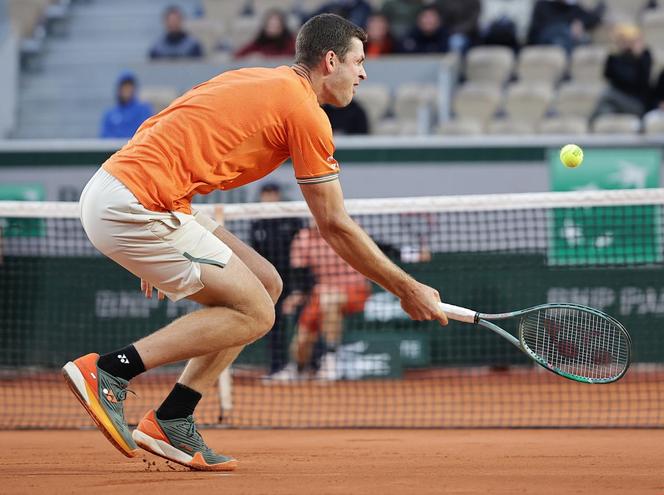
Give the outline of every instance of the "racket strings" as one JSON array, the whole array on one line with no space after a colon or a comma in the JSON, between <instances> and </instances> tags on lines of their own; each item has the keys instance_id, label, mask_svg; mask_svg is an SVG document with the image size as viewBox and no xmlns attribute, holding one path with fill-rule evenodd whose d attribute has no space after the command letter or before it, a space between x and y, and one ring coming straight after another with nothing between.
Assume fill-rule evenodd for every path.
<instances>
[{"instance_id":1,"label":"racket strings","mask_svg":"<svg viewBox=\"0 0 664 495\"><path fill-rule=\"evenodd\" d=\"M610 320L597 314L574 308L548 308L525 315L521 320L520 329L524 345L546 366L570 375L593 381L609 381L621 375L629 364L629 342L620 327Z\"/></svg>"}]
</instances>

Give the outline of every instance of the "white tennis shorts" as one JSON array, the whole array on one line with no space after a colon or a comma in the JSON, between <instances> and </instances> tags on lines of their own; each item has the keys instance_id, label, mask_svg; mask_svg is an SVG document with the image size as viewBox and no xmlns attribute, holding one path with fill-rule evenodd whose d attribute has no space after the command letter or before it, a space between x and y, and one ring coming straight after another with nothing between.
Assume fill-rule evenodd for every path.
<instances>
[{"instance_id":1,"label":"white tennis shorts","mask_svg":"<svg viewBox=\"0 0 664 495\"><path fill-rule=\"evenodd\" d=\"M148 210L139 203L133 193L114 177L100 168L91 179L82 192L80 202L80 216L83 227L92 244L101 252L138 277L145 280L163 292L169 299L176 301L195 293L204 287L201 278L201 263L217 265L223 268L229 262L233 251L212 233L219 225L214 220L198 212L191 215L178 212L156 212Z\"/></svg>"}]
</instances>

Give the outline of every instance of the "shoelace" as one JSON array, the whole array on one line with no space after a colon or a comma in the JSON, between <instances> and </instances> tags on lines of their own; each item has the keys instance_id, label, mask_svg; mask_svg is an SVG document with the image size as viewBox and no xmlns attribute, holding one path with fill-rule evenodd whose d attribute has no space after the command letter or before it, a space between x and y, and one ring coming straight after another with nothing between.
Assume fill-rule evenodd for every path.
<instances>
[{"instance_id":1,"label":"shoelace","mask_svg":"<svg viewBox=\"0 0 664 495\"><path fill-rule=\"evenodd\" d=\"M193 416L188 416L185 420L189 423L188 428L188 436L192 437L196 436L200 443L202 447L202 453L206 454L207 453L215 454L213 450L207 446L198 432L195 424Z\"/></svg>"}]
</instances>

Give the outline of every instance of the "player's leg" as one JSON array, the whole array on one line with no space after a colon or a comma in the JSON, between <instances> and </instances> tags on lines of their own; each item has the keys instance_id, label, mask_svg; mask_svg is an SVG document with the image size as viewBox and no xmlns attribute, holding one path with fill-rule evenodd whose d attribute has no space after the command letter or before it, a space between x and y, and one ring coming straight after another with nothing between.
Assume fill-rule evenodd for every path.
<instances>
[{"instance_id":1,"label":"player's leg","mask_svg":"<svg viewBox=\"0 0 664 495\"><path fill-rule=\"evenodd\" d=\"M133 456L136 447L129 433L124 417L123 406L128 380L151 367L246 344L260 337L271 327L274 316L272 299L261 282L231 250L190 216L182 214L152 212L145 209L121 183L101 169L89 183L81 199L81 220L89 238L99 250L139 277L143 278L175 300L195 293L199 301L210 306L179 319L147 339L148 345L129 346L103 356L91 354L66 364L63 371L72 390L104 433L125 455Z\"/></svg>"},{"instance_id":2,"label":"player's leg","mask_svg":"<svg viewBox=\"0 0 664 495\"><path fill-rule=\"evenodd\" d=\"M203 393L211 387L218 378L219 374L234 360L245 346L239 345L190 359L177 383L157 411L148 411L133 435L138 445L156 454L196 469L219 470L227 470L234 469L236 463L234 459L217 454L208 447L199 434L182 436L182 431L193 432L195 427L192 415ZM235 256L242 260L263 286L268 294L272 303L279 298L281 287L281 279L271 264L252 249L221 227L207 228L233 250ZM214 300L208 300L215 295L201 291L189 297L194 300L206 305L214 304ZM206 282L206 273L202 277L207 288L213 285L215 281Z\"/></svg>"}]
</instances>

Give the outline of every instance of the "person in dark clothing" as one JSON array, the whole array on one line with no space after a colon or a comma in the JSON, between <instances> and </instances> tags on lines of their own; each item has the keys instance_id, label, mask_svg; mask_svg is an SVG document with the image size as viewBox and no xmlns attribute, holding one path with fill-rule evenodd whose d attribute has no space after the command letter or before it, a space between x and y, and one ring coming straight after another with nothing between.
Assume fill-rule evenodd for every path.
<instances>
[{"instance_id":1,"label":"person in dark clothing","mask_svg":"<svg viewBox=\"0 0 664 495\"><path fill-rule=\"evenodd\" d=\"M365 0L332 0L322 5L319 10L315 12L312 16L324 13L332 13L340 16L363 28L366 28L368 18L372 13L372 6Z\"/></svg>"},{"instance_id":2,"label":"person in dark clothing","mask_svg":"<svg viewBox=\"0 0 664 495\"><path fill-rule=\"evenodd\" d=\"M287 346L287 338L283 308L283 300L293 291L293 281L291 276L290 253L290 247L295 235L305 226L301 218L277 218L275 219L263 219L252 221L250 228L250 243L252 248L272 263L281 276L283 283L283 290L280 297L275 305L275 322L270 334L270 360L269 376L278 372L288 363ZM260 202L266 202L283 201L281 186L273 181L262 185L260 192Z\"/></svg>"},{"instance_id":3,"label":"person in dark clothing","mask_svg":"<svg viewBox=\"0 0 664 495\"><path fill-rule=\"evenodd\" d=\"M117 81L116 90L116 105L105 112L102 119L100 133L100 138L125 138L132 137L140 125L148 118L154 114L153 108L150 104L139 101L137 97L137 81L135 75L131 72L122 72Z\"/></svg>"},{"instance_id":4,"label":"person in dark clothing","mask_svg":"<svg viewBox=\"0 0 664 495\"><path fill-rule=\"evenodd\" d=\"M662 70L659 75L658 79L653 91L653 95L654 109L659 111L664 112L664 70Z\"/></svg>"},{"instance_id":5,"label":"person in dark clothing","mask_svg":"<svg viewBox=\"0 0 664 495\"><path fill-rule=\"evenodd\" d=\"M295 38L287 26L285 14L280 9L272 9L266 13L260 31L254 40L239 50L234 56L241 57L253 54L259 54L265 56L292 56L295 52Z\"/></svg>"},{"instance_id":6,"label":"person in dark clothing","mask_svg":"<svg viewBox=\"0 0 664 495\"><path fill-rule=\"evenodd\" d=\"M632 25L617 25L615 32L617 51L608 57L605 64L604 75L610 85L600 99L594 116L609 113L627 113L642 116L651 104L650 76L652 65L652 57L650 51L645 45L641 34L638 28Z\"/></svg>"},{"instance_id":7,"label":"person in dark clothing","mask_svg":"<svg viewBox=\"0 0 664 495\"><path fill-rule=\"evenodd\" d=\"M443 24L439 11L433 7L426 7L418 15L416 24L407 36L401 41L401 51L405 53L444 53L448 51L449 45L449 35Z\"/></svg>"},{"instance_id":8,"label":"person in dark clothing","mask_svg":"<svg viewBox=\"0 0 664 495\"><path fill-rule=\"evenodd\" d=\"M333 130L335 134L345 134L349 135L358 134L368 134L369 130L368 121L366 113L359 103L352 101L348 106L341 108L334 107L330 105L324 105L323 109L326 113L330 121Z\"/></svg>"},{"instance_id":9,"label":"person in dark clothing","mask_svg":"<svg viewBox=\"0 0 664 495\"><path fill-rule=\"evenodd\" d=\"M559 45L569 53L577 46L589 43L590 39L588 32L600 24L606 6L602 0L591 11L578 4L577 0L538 0L534 7L528 37L528 44Z\"/></svg>"},{"instance_id":10,"label":"person in dark clothing","mask_svg":"<svg viewBox=\"0 0 664 495\"><path fill-rule=\"evenodd\" d=\"M450 36L450 50L457 52L465 52L473 45L479 41L479 20L481 9L481 4L480 0L439 0L436 4L440 12Z\"/></svg>"},{"instance_id":11,"label":"person in dark clothing","mask_svg":"<svg viewBox=\"0 0 664 495\"><path fill-rule=\"evenodd\" d=\"M180 7L172 6L166 9L163 18L166 32L162 38L156 42L150 51L149 55L151 59L171 58L197 58L202 57L204 53L200 43L197 39L186 32L183 27L184 15Z\"/></svg>"}]
</instances>

